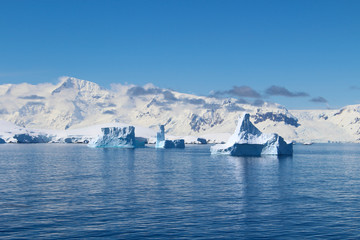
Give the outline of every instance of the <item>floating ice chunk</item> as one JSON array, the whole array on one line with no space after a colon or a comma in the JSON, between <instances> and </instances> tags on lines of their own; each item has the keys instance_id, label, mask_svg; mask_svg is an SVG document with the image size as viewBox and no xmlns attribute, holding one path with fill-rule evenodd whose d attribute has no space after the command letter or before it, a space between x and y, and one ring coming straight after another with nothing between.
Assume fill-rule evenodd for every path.
<instances>
[{"instance_id":1,"label":"floating ice chunk","mask_svg":"<svg viewBox=\"0 0 360 240\"><path fill-rule=\"evenodd\" d=\"M184 139L178 139L173 141L175 148L185 148L185 143Z\"/></svg>"},{"instance_id":2,"label":"floating ice chunk","mask_svg":"<svg viewBox=\"0 0 360 240\"><path fill-rule=\"evenodd\" d=\"M236 129L234 133L225 144L219 144L211 147L210 150L212 154L226 154L234 156L249 156L272 155L293 155L293 148L292 143L286 143L282 137L276 134L264 134L253 125L250 121L250 116L247 112L241 117L239 117L238 123Z\"/></svg>"},{"instance_id":3,"label":"floating ice chunk","mask_svg":"<svg viewBox=\"0 0 360 240\"><path fill-rule=\"evenodd\" d=\"M165 130L164 125L159 125L160 130L157 134L157 136L155 148L185 148L185 143L184 139L170 140L165 140Z\"/></svg>"},{"instance_id":4,"label":"floating ice chunk","mask_svg":"<svg viewBox=\"0 0 360 240\"><path fill-rule=\"evenodd\" d=\"M203 138L197 138L197 142L201 144L207 144L207 140Z\"/></svg>"},{"instance_id":5,"label":"floating ice chunk","mask_svg":"<svg viewBox=\"0 0 360 240\"><path fill-rule=\"evenodd\" d=\"M4 139L0 138L0 144L5 144L6 142Z\"/></svg>"},{"instance_id":6,"label":"floating ice chunk","mask_svg":"<svg viewBox=\"0 0 360 240\"><path fill-rule=\"evenodd\" d=\"M127 126L129 127L109 127L101 128L102 133L98 138L93 140L89 145L91 147L112 147L131 148L135 148L135 127L131 126Z\"/></svg>"}]
</instances>

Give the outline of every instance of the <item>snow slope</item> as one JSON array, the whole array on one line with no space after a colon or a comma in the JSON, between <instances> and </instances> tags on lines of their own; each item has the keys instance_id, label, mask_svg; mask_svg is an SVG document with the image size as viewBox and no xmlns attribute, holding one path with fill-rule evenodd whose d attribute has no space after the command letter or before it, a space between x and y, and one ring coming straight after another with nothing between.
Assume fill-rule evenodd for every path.
<instances>
[{"instance_id":1,"label":"snow slope","mask_svg":"<svg viewBox=\"0 0 360 240\"><path fill-rule=\"evenodd\" d=\"M77 135L85 134L89 137L98 134L99 126L133 125L137 126L135 132L141 125L147 138L154 137L158 124L166 125L166 133L170 140L174 136L190 139L197 137L203 137L214 142L226 141L236 126L238 116L244 112L250 112L251 120L258 129L265 133L275 132L282 136L289 141L293 140L301 142L326 142L330 141L353 142L360 142L360 105L347 106L339 110L288 110L279 104L265 103L261 106L255 106L233 98L229 99L221 99L181 93L166 89L160 89L150 84L142 86L114 84L111 89L104 89L95 83L70 77L62 77L57 85L48 83L38 85L22 84L10 84L0 85L0 119L2 120L0 128L0 136L6 134L5 120L18 126L11 129L25 128L30 129L53 129L58 136Z\"/></svg>"}]
</instances>

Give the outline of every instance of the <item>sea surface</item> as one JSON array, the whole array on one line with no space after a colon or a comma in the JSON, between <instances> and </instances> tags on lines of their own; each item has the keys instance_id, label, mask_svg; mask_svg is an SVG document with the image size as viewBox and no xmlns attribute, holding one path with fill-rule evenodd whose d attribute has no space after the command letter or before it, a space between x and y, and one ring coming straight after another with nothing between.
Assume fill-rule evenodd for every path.
<instances>
[{"instance_id":1,"label":"sea surface","mask_svg":"<svg viewBox=\"0 0 360 240\"><path fill-rule=\"evenodd\" d=\"M186 149L173 149L163 150L151 148L135 149L121 149L117 148L101 149L89 148L85 145L61 144L2 144L0 148L0 239L268 239L360 239L360 144L333 144L295 145L293 157L235 157L210 155L209 145L187 146Z\"/></svg>"}]
</instances>

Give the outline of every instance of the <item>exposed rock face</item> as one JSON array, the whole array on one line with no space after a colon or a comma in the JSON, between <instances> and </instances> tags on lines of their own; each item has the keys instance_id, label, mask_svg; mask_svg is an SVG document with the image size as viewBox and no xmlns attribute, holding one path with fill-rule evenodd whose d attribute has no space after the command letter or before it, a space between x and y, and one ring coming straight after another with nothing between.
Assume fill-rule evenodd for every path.
<instances>
[{"instance_id":1,"label":"exposed rock face","mask_svg":"<svg viewBox=\"0 0 360 240\"><path fill-rule=\"evenodd\" d=\"M210 111L209 109L209 111L205 113L202 117L196 114L192 114L190 118L191 120L189 124L191 128L194 132L198 132L203 128L206 126L214 127L215 126L220 124L224 121L219 114L214 113L214 111Z\"/></svg>"},{"instance_id":2,"label":"exposed rock face","mask_svg":"<svg viewBox=\"0 0 360 240\"><path fill-rule=\"evenodd\" d=\"M89 144L89 146L94 147L114 147L131 148L135 148L135 127L131 126L127 126L129 127L111 127L101 128L102 134L96 139Z\"/></svg>"},{"instance_id":3,"label":"exposed rock face","mask_svg":"<svg viewBox=\"0 0 360 240\"><path fill-rule=\"evenodd\" d=\"M258 113L255 115L254 116L255 121L254 122L255 124L268 120L270 120L274 122L284 122L284 123L295 127L299 127L301 125L298 123L298 119L295 118L281 113L280 113L267 112L262 114Z\"/></svg>"},{"instance_id":4,"label":"exposed rock face","mask_svg":"<svg viewBox=\"0 0 360 240\"><path fill-rule=\"evenodd\" d=\"M292 143L286 143L282 137L276 134L264 134L253 125L250 121L250 116L247 112L241 117L239 117L238 124L234 133L229 139L226 144L221 144L211 147L211 154L228 154L234 156L257 156L269 154L272 155L292 155L293 151Z\"/></svg>"}]
</instances>

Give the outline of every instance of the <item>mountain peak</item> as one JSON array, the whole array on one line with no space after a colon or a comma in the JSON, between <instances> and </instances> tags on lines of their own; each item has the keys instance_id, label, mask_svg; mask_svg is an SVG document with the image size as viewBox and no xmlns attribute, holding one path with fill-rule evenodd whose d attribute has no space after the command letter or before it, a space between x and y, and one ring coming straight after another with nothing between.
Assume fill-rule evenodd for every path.
<instances>
[{"instance_id":1,"label":"mountain peak","mask_svg":"<svg viewBox=\"0 0 360 240\"><path fill-rule=\"evenodd\" d=\"M62 91L66 89L73 89L78 91L85 90L94 90L98 91L103 89L97 84L93 82L88 81L79 79L72 77L64 76L59 78L59 83L56 87L52 92L51 94L53 95Z\"/></svg>"}]
</instances>

